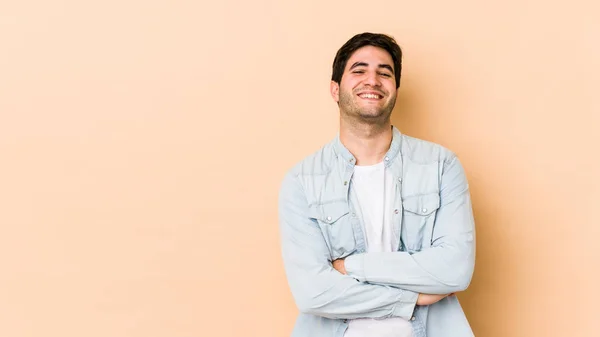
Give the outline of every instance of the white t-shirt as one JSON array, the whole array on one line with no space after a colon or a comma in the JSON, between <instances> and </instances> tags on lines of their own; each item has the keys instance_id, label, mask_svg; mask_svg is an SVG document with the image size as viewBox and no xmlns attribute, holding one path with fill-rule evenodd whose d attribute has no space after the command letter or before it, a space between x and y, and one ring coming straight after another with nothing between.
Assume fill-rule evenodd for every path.
<instances>
[{"instance_id":1,"label":"white t-shirt","mask_svg":"<svg viewBox=\"0 0 600 337\"><path fill-rule=\"evenodd\" d=\"M393 203L395 183L391 173L385 169L384 162L368 166L355 166L354 174L352 178L353 189L363 217L367 246L367 252L394 252L398 246L398 238L394 237L392 217L393 213ZM398 316L385 319L371 319L367 318L350 320L348 328L345 333L344 337L412 337L412 327L409 321Z\"/></svg>"}]
</instances>

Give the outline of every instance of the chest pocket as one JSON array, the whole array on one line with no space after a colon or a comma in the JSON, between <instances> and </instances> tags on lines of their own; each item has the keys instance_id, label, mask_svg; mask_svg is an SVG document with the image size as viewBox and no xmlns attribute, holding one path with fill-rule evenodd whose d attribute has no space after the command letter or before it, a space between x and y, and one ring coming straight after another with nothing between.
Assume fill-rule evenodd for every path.
<instances>
[{"instance_id":1,"label":"chest pocket","mask_svg":"<svg viewBox=\"0 0 600 337\"><path fill-rule=\"evenodd\" d=\"M412 253L422 249L430 247L432 239L434 222L436 213L440 206L440 199L439 194L435 193L405 198L403 201L403 217L402 232L403 240L408 251Z\"/></svg>"},{"instance_id":2,"label":"chest pocket","mask_svg":"<svg viewBox=\"0 0 600 337\"><path fill-rule=\"evenodd\" d=\"M350 213L348 204L344 201L325 203L326 204L315 205L310 208L311 215L318 223L328 246L332 260L345 257L349 255L356 250L356 243L349 213Z\"/></svg>"}]
</instances>

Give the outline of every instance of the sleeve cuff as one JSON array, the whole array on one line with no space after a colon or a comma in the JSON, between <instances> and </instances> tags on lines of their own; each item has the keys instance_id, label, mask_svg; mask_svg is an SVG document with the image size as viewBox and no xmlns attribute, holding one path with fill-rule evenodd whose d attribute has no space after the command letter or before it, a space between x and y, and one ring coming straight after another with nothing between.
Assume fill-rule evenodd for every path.
<instances>
[{"instance_id":1,"label":"sleeve cuff","mask_svg":"<svg viewBox=\"0 0 600 337\"><path fill-rule=\"evenodd\" d=\"M364 271L364 254L355 254L345 258L344 263L344 267L347 274L362 282L367 282Z\"/></svg>"},{"instance_id":2,"label":"sleeve cuff","mask_svg":"<svg viewBox=\"0 0 600 337\"><path fill-rule=\"evenodd\" d=\"M394 309L393 316L400 317L405 318L403 319L409 320L412 318L418 297L418 293L406 290L402 290L400 297L399 302Z\"/></svg>"}]
</instances>

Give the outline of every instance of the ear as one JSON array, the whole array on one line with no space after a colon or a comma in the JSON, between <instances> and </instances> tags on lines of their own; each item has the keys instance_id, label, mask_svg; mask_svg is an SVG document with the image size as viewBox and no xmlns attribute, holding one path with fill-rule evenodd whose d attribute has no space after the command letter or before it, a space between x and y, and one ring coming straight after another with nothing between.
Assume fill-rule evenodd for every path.
<instances>
[{"instance_id":1,"label":"ear","mask_svg":"<svg viewBox=\"0 0 600 337\"><path fill-rule=\"evenodd\" d=\"M339 103L339 85L337 82L333 81L331 81L330 86L330 92L332 97L336 103Z\"/></svg>"}]
</instances>

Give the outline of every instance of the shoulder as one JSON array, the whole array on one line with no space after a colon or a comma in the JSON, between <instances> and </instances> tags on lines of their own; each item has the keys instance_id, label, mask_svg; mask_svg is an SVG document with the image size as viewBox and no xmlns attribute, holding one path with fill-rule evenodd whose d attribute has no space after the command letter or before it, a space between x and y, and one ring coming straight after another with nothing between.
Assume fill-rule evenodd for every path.
<instances>
[{"instance_id":1,"label":"shoulder","mask_svg":"<svg viewBox=\"0 0 600 337\"><path fill-rule=\"evenodd\" d=\"M449 149L437 143L402 134L402 156L415 164L429 164L437 162L440 163L447 163L456 159L456 154Z\"/></svg>"},{"instance_id":2,"label":"shoulder","mask_svg":"<svg viewBox=\"0 0 600 337\"><path fill-rule=\"evenodd\" d=\"M329 142L317 150L298 161L286 172L286 177L294 177L296 178L304 176L312 176L325 175L331 172L334 166L335 160L337 157L333 148L333 142Z\"/></svg>"}]
</instances>

